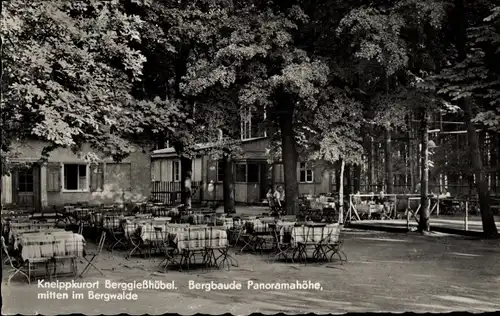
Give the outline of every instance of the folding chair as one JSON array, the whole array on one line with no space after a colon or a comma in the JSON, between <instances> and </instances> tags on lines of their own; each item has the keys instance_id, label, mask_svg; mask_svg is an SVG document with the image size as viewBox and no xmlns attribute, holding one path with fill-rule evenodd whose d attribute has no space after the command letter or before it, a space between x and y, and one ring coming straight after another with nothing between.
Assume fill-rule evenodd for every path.
<instances>
[{"instance_id":1,"label":"folding chair","mask_svg":"<svg viewBox=\"0 0 500 316\"><path fill-rule=\"evenodd\" d=\"M291 252L290 260L294 263L293 257L295 254L296 248L293 248L291 244L291 236L290 229L288 234L286 231L288 227L281 225L275 225L273 233L275 240L274 245L275 251L270 254L268 259L268 263L270 263L272 258L273 264L277 257L278 258L282 256L284 257L286 262L288 260L288 256ZM290 224L294 226L294 223ZM286 225L289 226L291 225Z\"/></svg>"},{"instance_id":2,"label":"folding chair","mask_svg":"<svg viewBox=\"0 0 500 316\"><path fill-rule=\"evenodd\" d=\"M102 231L100 239L98 244L97 251L93 253L86 253L83 257L87 262L87 264L80 275L80 278L83 278L83 275L92 267L94 268L102 274L100 275L104 275L104 274L99 268L95 266L93 262L98 256L101 252L104 246L106 237L106 232ZM90 260L86 258L88 257L86 256L91 256Z\"/></svg>"},{"instance_id":3,"label":"folding chair","mask_svg":"<svg viewBox=\"0 0 500 316\"><path fill-rule=\"evenodd\" d=\"M326 243L326 251L323 253L326 257L329 253L330 255L329 262L330 260L331 262L334 255L338 255L340 260L340 264L342 265L344 260L346 263L348 260L346 254L342 251L343 241L342 230L342 226L339 225L332 233ZM341 258L343 254L344 258Z\"/></svg>"},{"instance_id":4,"label":"folding chair","mask_svg":"<svg viewBox=\"0 0 500 316\"><path fill-rule=\"evenodd\" d=\"M113 251L115 247L120 246L124 248L126 248L125 241L125 233L122 227L118 216L108 216L104 219L107 223L107 228L110 235L113 239L110 244L108 248L108 250L112 252ZM116 222L118 221L119 223Z\"/></svg>"},{"instance_id":5,"label":"folding chair","mask_svg":"<svg viewBox=\"0 0 500 316\"><path fill-rule=\"evenodd\" d=\"M158 245L163 253L165 257L158 265L158 267L165 263L164 268L164 273L167 273L168 266L172 264L178 264L175 258L176 250L178 250L174 247L170 246L170 240L169 235L166 231L164 234L162 227L155 227L156 240L162 241Z\"/></svg>"},{"instance_id":6,"label":"folding chair","mask_svg":"<svg viewBox=\"0 0 500 316\"><path fill-rule=\"evenodd\" d=\"M13 271L10 275L7 282L7 285L9 285L11 280L16 274L20 274L25 276L30 283L30 279L28 274L24 271L22 269L24 265L17 260L10 257L7 246L6 246L4 237L2 235L1 240L2 246L2 250L6 256L7 257L2 263L2 264L6 261L8 261Z\"/></svg>"},{"instance_id":7,"label":"folding chair","mask_svg":"<svg viewBox=\"0 0 500 316\"><path fill-rule=\"evenodd\" d=\"M314 247L313 258L320 262L328 262L327 249L333 239L334 243L338 238L339 229L339 224L337 223L335 224L330 224L326 226L321 228L320 237L318 241L312 240L315 242Z\"/></svg>"},{"instance_id":8,"label":"folding chair","mask_svg":"<svg viewBox=\"0 0 500 316\"><path fill-rule=\"evenodd\" d=\"M253 233L253 227L252 223L248 222L241 226L237 241L242 240L244 244L242 248L238 251L241 253L246 249L249 248L247 249L255 250L255 243L256 237Z\"/></svg>"}]
</instances>

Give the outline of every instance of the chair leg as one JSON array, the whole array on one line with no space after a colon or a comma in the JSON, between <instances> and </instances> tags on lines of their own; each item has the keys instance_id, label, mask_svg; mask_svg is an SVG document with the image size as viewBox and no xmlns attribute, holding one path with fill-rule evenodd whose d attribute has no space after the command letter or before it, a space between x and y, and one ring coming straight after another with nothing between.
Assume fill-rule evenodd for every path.
<instances>
[{"instance_id":1,"label":"chair leg","mask_svg":"<svg viewBox=\"0 0 500 316\"><path fill-rule=\"evenodd\" d=\"M15 267L15 271L9 276L7 283L7 285L9 285L12 278L19 273L20 274L24 275L28 280L29 283L29 275L22 271L21 268L17 268L17 270Z\"/></svg>"},{"instance_id":2,"label":"chair leg","mask_svg":"<svg viewBox=\"0 0 500 316\"><path fill-rule=\"evenodd\" d=\"M88 269L89 269L92 262L97 255L93 255L93 256L89 261L88 259L84 257L84 258L87 262L87 264L80 275L81 278Z\"/></svg>"}]
</instances>

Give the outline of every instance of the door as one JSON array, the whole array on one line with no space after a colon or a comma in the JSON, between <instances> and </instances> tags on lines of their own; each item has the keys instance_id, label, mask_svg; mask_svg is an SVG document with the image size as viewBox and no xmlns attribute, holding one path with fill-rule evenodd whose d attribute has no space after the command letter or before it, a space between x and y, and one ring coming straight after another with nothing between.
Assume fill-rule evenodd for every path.
<instances>
[{"instance_id":1,"label":"door","mask_svg":"<svg viewBox=\"0 0 500 316\"><path fill-rule=\"evenodd\" d=\"M271 165L266 163L262 163L260 166L261 175L260 178L261 181L260 186L260 197L263 201L264 200L266 199L266 195L269 188L272 184L272 167Z\"/></svg>"},{"instance_id":2,"label":"door","mask_svg":"<svg viewBox=\"0 0 500 316\"><path fill-rule=\"evenodd\" d=\"M26 167L22 166L24 167L19 167L14 170L12 180L13 178L13 202L18 206L24 208L39 210L40 206L40 189L39 178L40 168L37 166Z\"/></svg>"}]
</instances>

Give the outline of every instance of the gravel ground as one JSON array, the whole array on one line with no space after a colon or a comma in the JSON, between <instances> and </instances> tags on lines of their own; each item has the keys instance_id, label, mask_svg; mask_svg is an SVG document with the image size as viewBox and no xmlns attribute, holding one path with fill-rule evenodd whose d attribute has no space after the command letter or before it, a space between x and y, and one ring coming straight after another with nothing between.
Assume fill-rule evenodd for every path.
<instances>
[{"instance_id":1,"label":"gravel ground","mask_svg":"<svg viewBox=\"0 0 500 316\"><path fill-rule=\"evenodd\" d=\"M174 280L176 290L133 290L138 297L135 301L106 301L89 299L87 291L79 289L74 292L86 294L83 299L73 299L69 289L69 299L40 300L38 294L48 291L38 287L37 281L28 286L23 279L14 279L8 287L5 283L7 271L3 271L2 295L3 299L2 314L41 314L48 315L73 313L94 314L140 313L159 314L170 312L190 315L200 312L210 314L232 313L238 315L246 315L254 312L269 313L287 312L291 313L400 312L499 311L500 307L500 240L486 241L442 234L422 236L415 233L405 234L346 230L344 250L350 261L341 265L337 262L322 265L276 262L268 265L266 255L250 254L235 255L240 266L229 271L217 270L206 272L199 269L189 273L172 270L165 275L155 271L159 259L134 258L126 261L123 252L103 252L98 259L97 265L106 273L102 277L97 271L91 270L82 281L99 281L100 287L96 292L105 293L121 293L121 289L104 289L105 281L126 282L149 280L168 282ZM256 282L292 282L304 280L321 283L322 290L250 290L246 288L248 280ZM242 282L242 290L217 290L209 291L189 289L189 281L204 283L211 281L229 283Z\"/></svg>"}]
</instances>

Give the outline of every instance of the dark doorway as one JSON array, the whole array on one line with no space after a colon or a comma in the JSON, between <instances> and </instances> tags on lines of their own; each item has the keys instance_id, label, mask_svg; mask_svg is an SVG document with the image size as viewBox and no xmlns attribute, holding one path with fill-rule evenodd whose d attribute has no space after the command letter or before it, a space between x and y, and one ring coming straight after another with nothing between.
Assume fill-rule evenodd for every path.
<instances>
[{"instance_id":1,"label":"dark doorway","mask_svg":"<svg viewBox=\"0 0 500 316\"><path fill-rule=\"evenodd\" d=\"M13 200L14 204L20 207L29 209L40 210L40 168L36 165L32 166L21 166L14 168L12 175L13 187Z\"/></svg>"}]
</instances>

